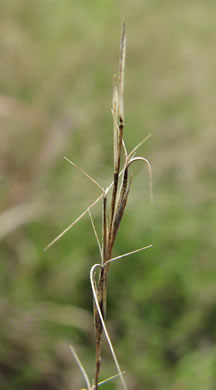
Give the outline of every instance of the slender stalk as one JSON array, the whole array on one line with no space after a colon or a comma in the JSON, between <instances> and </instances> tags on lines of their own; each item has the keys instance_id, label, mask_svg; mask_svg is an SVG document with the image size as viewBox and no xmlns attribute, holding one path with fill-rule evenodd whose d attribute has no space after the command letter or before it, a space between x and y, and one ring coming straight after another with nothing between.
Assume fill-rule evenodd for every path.
<instances>
[{"instance_id":1,"label":"slender stalk","mask_svg":"<svg viewBox=\"0 0 216 390\"><path fill-rule=\"evenodd\" d=\"M102 233L103 251L103 266L106 261L107 253L107 217L107 194L105 191L103 195L102 213Z\"/></svg>"},{"instance_id":2,"label":"slender stalk","mask_svg":"<svg viewBox=\"0 0 216 390\"><path fill-rule=\"evenodd\" d=\"M108 228L107 219L107 202L106 191L103 196L103 203L102 213L103 217L102 224L102 230L103 266L100 271L97 293L98 305L104 320L106 313L107 289L108 274L110 265L108 262L112 256L112 250L115 237L123 215L126 204L129 191L127 187L127 181L128 177L127 172L127 166L124 170L124 176L121 189L120 204L116 205L121 161L121 154L122 146L123 144L127 161L127 154L125 145L123 143L124 117L124 101L123 97L124 89L124 73L125 63L126 41L126 35L125 24L123 22L120 45L120 58L119 81L119 89L118 91L114 77L113 98L113 128L114 134L113 138L114 146L114 164L113 187L110 211L110 223ZM95 380L95 387L97 389L98 385L101 357L100 358L101 341L103 328L98 317L99 313L95 309L96 339L96 357ZM116 222L116 217L118 218L118 222Z\"/></svg>"},{"instance_id":3,"label":"slender stalk","mask_svg":"<svg viewBox=\"0 0 216 390\"><path fill-rule=\"evenodd\" d=\"M100 270L98 285L97 290L97 298L98 302L103 318L104 318L106 310L106 301L104 287L104 265L106 261L107 257L107 191L104 191L103 195L102 210L102 266ZM95 306L94 315L95 320L96 342L96 356L95 379L95 389L97 390L98 386L100 366L101 362L101 355L100 357L101 345L102 333L103 329L97 308Z\"/></svg>"},{"instance_id":4,"label":"slender stalk","mask_svg":"<svg viewBox=\"0 0 216 390\"><path fill-rule=\"evenodd\" d=\"M125 22L123 22L122 27L121 37L120 46L120 52L119 71L119 113L120 121L124 122L124 81L125 69L126 49L126 27Z\"/></svg>"}]
</instances>

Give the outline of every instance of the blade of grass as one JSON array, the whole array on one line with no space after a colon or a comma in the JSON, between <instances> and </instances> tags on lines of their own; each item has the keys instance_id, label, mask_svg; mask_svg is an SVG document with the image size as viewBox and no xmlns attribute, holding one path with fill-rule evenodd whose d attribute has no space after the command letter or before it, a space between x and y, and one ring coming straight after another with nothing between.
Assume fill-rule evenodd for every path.
<instances>
[{"instance_id":1,"label":"blade of grass","mask_svg":"<svg viewBox=\"0 0 216 390\"><path fill-rule=\"evenodd\" d=\"M106 264L110 263L114 261L118 260L127 256L130 256L131 255L139 252L152 247L152 244L149 245L141 248L140 248L130 252L124 254L113 258L107 261Z\"/></svg>"},{"instance_id":2,"label":"blade of grass","mask_svg":"<svg viewBox=\"0 0 216 390\"><path fill-rule=\"evenodd\" d=\"M44 248L44 252L45 251L51 247L54 244L67 232L80 220L81 220L83 216L85 216L88 212L88 210L98 203L101 198L102 198L103 194L102 194L86 209L85 209L83 213L78 217L66 228L54 239Z\"/></svg>"},{"instance_id":3,"label":"blade of grass","mask_svg":"<svg viewBox=\"0 0 216 390\"><path fill-rule=\"evenodd\" d=\"M128 160L132 157L139 147L149 139L152 135L150 134L144 138L141 142L137 144L129 154L128 156Z\"/></svg>"},{"instance_id":4,"label":"blade of grass","mask_svg":"<svg viewBox=\"0 0 216 390\"><path fill-rule=\"evenodd\" d=\"M64 159L67 161L81 172L87 177L95 184L99 187L102 192L103 190L102 186L100 186L100 184L88 174L81 168L69 159L68 158L64 156Z\"/></svg>"},{"instance_id":5,"label":"blade of grass","mask_svg":"<svg viewBox=\"0 0 216 390\"><path fill-rule=\"evenodd\" d=\"M101 261L103 262L103 256L102 249L99 239L95 226L92 216L90 209L88 209L89 214L90 218L90 219L92 226L96 239L99 249L101 257Z\"/></svg>"},{"instance_id":6,"label":"blade of grass","mask_svg":"<svg viewBox=\"0 0 216 390\"><path fill-rule=\"evenodd\" d=\"M142 161L146 163L147 165L149 176L150 195L151 202L153 200L152 187L152 170L151 165L147 159L143 157L134 157L130 159L127 165L128 168L133 162L138 161Z\"/></svg>"},{"instance_id":7,"label":"blade of grass","mask_svg":"<svg viewBox=\"0 0 216 390\"><path fill-rule=\"evenodd\" d=\"M91 268L90 273L90 281L93 295L95 303L100 319L106 338L112 354L113 358L114 361L121 380L122 385L125 390L128 390L119 365L113 346L106 327L100 307L98 302L97 295L94 284L94 273L97 267L98 268L102 268L100 264L96 264Z\"/></svg>"},{"instance_id":8,"label":"blade of grass","mask_svg":"<svg viewBox=\"0 0 216 390\"><path fill-rule=\"evenodd\" d=\"M119 373L110 377L105 380L102 381L98 383L98 386L102 386L101 385L106 383L118 377L119 377ZM126 372L127 371L123 371L122 373L121 371L121 374L125 374Z\"/></svg>"},{"instance_id":9,"label":"blade of grass","mask_svg":"<svg viewBox=\"0 0 216 390\"><path fill-rule=\"evenodd\" d=\"M53 245L66 233L78 222L88 213L88 209L90 209L96 205L102 198L103 196L103 192L93 203L84 210L82 214L81 214L68 226L57 236L44 248L44 251L48 250L52 245ZM107 188L107 194L112 187L114 183L113 180L110 185ZM119 174L119 176L121 176L123 172L123 168L122 170Z\"/></svg>"},{"instance_id":10,"label":"blade of grass","mask_svg":"<svg viewBox=\"0 0 216 390\"><path fill-rule=\"evenodd\" d=\"M73 346L71 344L69 347L73 355L73 356L77 363L80 369L80 370L82 373L86 383L87 387L88 390L91 390L91 386L90 383L88 376L84 368L84 367L81 362Z\"/></svg>"}]
</instances>

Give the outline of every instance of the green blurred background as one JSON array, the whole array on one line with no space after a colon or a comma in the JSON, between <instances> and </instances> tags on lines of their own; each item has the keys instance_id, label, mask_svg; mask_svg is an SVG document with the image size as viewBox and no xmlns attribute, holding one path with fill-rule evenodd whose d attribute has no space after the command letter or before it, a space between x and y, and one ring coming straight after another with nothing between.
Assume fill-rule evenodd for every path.
<instances>
[{"instance_id":1,"label":"green blurred background","mask_svg":"<svg viewBox=\"0 0 216 390\"><path fill-rule=\"evenodd\" d=\"M69 342L74 345L91 378L94 374L94 333L92 317L92 298L88 276L90 267L99 260L97 245L88 216L81 221L50 249L44 253L43 248L81 213L99 194L98 188L63 159L64 154L85 169L104 187L112 181L112 117L110 112L112 95L112 75L117 72L121 23L124 17L127 27L127 56L125 98L125 142L130 150L150 132L152 137L139 151L152 162L154 201L152 205L149 200L147 175L141 164L131 169L134 177L128 206L116 243L114 256L152 243L154 248L112 264L109 281L107 324L122 368L126 370L126 380L131 390L216 390L216 290L215 231L216 227L215 184L216 116L215 103L216 79L215 26L216 4L215 0L135 0L131 1L3 0L0 4L0 206L0 319L0 387L4 390L59 390L80 389L84 384L81 374L68 349ZM105 378L117 372L108 348L104 340L101 377ZM100 204L92 210L96 226L100 230ZM102 389L121 389L117 380Z\"/></svg>"}]
</instances>

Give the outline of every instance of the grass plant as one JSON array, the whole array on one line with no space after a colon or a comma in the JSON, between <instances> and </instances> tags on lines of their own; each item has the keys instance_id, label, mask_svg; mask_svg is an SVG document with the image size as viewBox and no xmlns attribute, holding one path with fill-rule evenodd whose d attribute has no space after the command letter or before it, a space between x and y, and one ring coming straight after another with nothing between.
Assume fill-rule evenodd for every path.
<instances>
[{"instance_id":1,"label":"grass plant","mask_svg":"<svg viewBox=\"0 0 216 390\"><path fill-rule=\"evenodd\" d=\"M154 204L150 205L148 199L148 184L140 162L132 164L133 181L125 214L115 241L112 257L150 243L154 243L154 249L112 262L108 273L107 328L123 370L127 371L125 378L130 390L215 390L216 342L215 233L216 229L215 100L215 43L216 37L215 20L216 2L211 0L148 2L138 0L121 2L96 0L91 2L49 1L8 0L0 2L1 91L0 98L1 141L0 146L0 336L0 388L6 390L66 390L87 388L68 346L72 341L92 382L94 375L95 342L92 315L92 296L88 273L94 263L100 263L100 256L91 226L88 207L103 191L62 157L66 156L89 172L104 189L112 180L112 118L110 114L112 89L112 72L117 68L119 27L123 7L127 26L127 51L124 107L125 115L124 139L129 152L148 133L152 133L155 142L147 142L140 148L151 162L154 174ZM103 332L100 380L117 373ZM41 250L84 210L85 217L45 253ZM100 214L102 196L96 206L89 207L102 247ZM119 378L100 385L99 389L121 389L121 384ZM107 197L109 216L110 210L111 188ZM124 166L124 147L123 145L120 172Z\"/></svg>"},{"instance_id":2,"label":"grass plant","mask_svg":"<svg viewBox=\"0 0 216 390\"><path fill-rule=\"evenodd\" d=\"M115 261L149 248L153 245L148 245L116 257L112 257L113 249L119 228L126 209L129 194L131 189L132 175L129 174L129 168L135 162L140 161L145 163L148 169L150 188L150 197L152 200L152 171L151 166L148 160L141 156L136 156L137 149L147 140L149 136L140 142L129 154L123 138L124 132L124 83L126 48L126 31L125 24L123 22L120 43L119 75L118 80L114 74L113 81L113 100L112 104L113 126L113 165L114 169L113 176L113 180L109 186L104 189L100 184L81 168L65 156L65 158L68 162L78 169L100 188L101 192L100 196L71 224L52 241L45 249L47 249L51 246L58 240L88 212L98 245L101 260L100 264L94 264L90 271L90 281L93 295L94 305L94 320L96 344L95 375L94 382L91 386L88 376L73 347L70 346L73 355L79 366L87 385L88 390L98 390L98 386L104 382L99 382L99 378L101 363L101 350L102 334L104 333L110 348L118 373L112 377L120 376L122 387L127 390L127 386L113 347L105 322L106 316L108 277L110 268L110 264ZM91 208L100 201L102 202L102 244L100 242L92 216ZM111 190L111 203L108 202L108 194Z\"/></svg>"}]
</instances>

